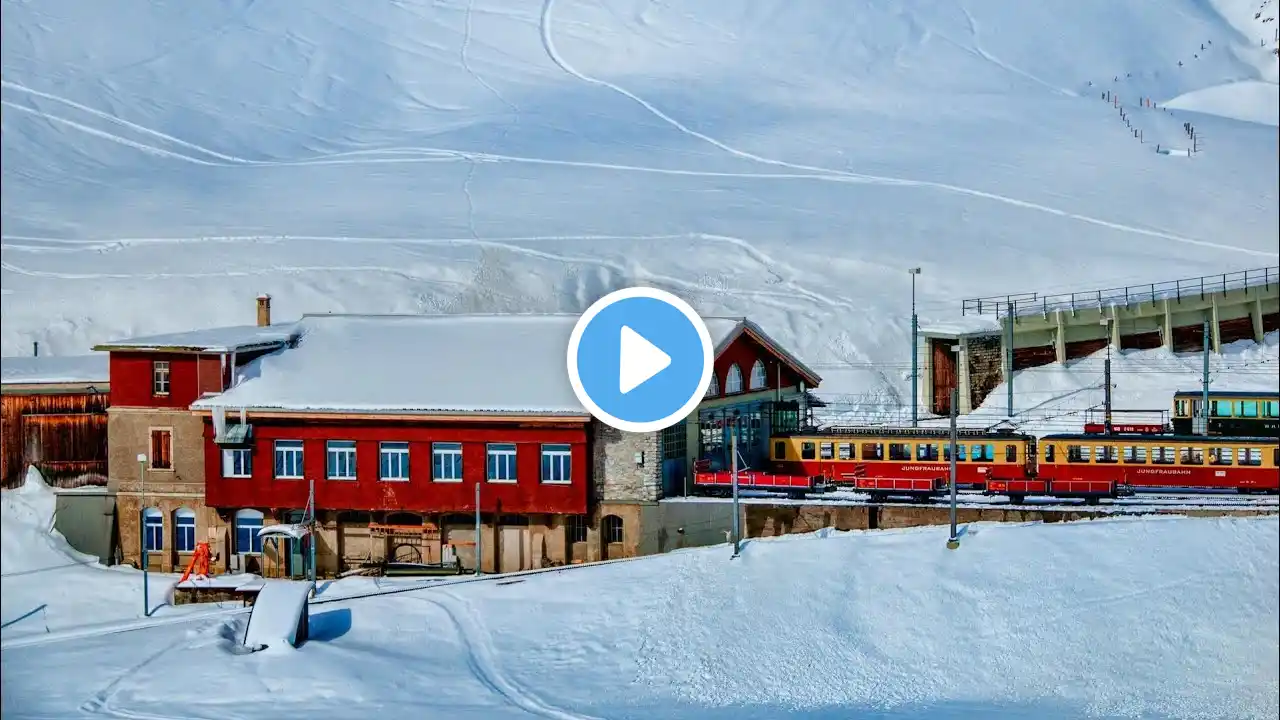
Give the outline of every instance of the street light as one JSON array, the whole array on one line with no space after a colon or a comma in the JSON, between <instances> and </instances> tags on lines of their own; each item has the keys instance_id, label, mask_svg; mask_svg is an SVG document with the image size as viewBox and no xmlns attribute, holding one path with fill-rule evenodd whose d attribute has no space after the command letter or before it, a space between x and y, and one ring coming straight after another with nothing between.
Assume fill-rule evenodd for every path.
<instances>
[{"instance_id":1,"label":"street light","mask_svg":"<svg viewBox=\"0 0 1280 720\"><path fill-rule=\"evenodd\" d=\"M137 458L139 465L139 477L140 481L139 496L139 512L141 559L143 578L144 606L144 617L149 617L150 613L149 600L149 566L147 548L147 536L145 490L146 465L149 457L144 453L138 453Z\"/></svg>"},{"instance_id":2,"label":"street light","mask_svg":"<svg viewBox=\"0 0 1280 720\"><path fill-rule=\"evenodd\" d=\"M911 277L911 320L912 342L912 427L918 427L918 318L916 310L916 276L921 273L922 268L916 267L908 270Z\"/></svg>"}]
</instances>

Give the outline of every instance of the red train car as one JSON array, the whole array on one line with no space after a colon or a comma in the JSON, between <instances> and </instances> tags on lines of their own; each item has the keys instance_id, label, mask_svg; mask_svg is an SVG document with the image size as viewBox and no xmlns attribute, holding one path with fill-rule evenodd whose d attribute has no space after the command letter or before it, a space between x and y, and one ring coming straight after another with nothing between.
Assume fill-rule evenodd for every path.
<instances>
[{"instance_id":1,"label":"red train car","mask_svg":"<svg viewBox=\"0 0 1280 720\"><path fill-rule=\"evenodd\" d=\"M785 493L791 497L802 498L811 493L824 493L834 488L822 478L798 475L783 475L752 471L739 471L738 476L738 490L752 490ZM720 472L696 472L694 478L694 490L699 494L729 497L732 493L733 473L722 471Z\"/></svg>"}]
</instances>

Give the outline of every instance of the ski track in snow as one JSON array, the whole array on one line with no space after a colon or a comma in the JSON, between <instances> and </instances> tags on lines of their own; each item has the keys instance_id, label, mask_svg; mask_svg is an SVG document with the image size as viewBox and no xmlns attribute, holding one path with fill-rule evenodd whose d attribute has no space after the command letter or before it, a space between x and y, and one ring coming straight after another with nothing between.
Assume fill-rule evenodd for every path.
<instances>
[{"instance_id":1,"label":"ski track in snow","mask_svg":"<svg viewBox=\"0 0 1280 720\"><path fill-rule=\"evenodd\" d=\"M686 135L708 143L737 158L796 171L788 173L742 173L660 168L619 164L523 157L431 147L369 149L336 153L289 161L248 159L219 152L117 117L66 98L8 81L0 81L0 86L62 104L129 129L213 158L206 159L130 139L34 108L3 100L3 106L27 113L145 153L202 166L283 167L393 163L452 162L508 162L686 176L756 180L800 180L928 189L980 198L1128 233L1160 238L1185 244L1270 258L1280 257L1280 253L1257 250L1192 238L1157 229L1139 227L1101 219L1003 195L950 184L847 172L828 168L786 162L740 150L688 127L637 95L615 84L586 75L564 60L554 45L551 23L554 0L545 0L540 24L543 46L551 60L566 73L586 83L606 88L632 100L659 119Z\"/></svg>"}]
</instances>

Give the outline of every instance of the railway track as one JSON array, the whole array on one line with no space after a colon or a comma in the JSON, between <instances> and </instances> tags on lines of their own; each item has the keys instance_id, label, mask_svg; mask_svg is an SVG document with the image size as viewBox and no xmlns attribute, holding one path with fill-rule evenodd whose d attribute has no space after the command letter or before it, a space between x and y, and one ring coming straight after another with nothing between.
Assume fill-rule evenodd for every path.
<instances>
[{"instance_id":1,"label":"railway track","mask_svg":"<svg viewBox=\"0 0 1280 720\"><path fill-rule=\"evenodd\" d=\"M1256 496L1240 495L1233 493L1176 493L1162 492L1140 493L1134 496L1115 499L1103 499L1096 505L1088 505L1082 500L1066 500L1054 498L1028 499L1014 505L1007 497L982 495L982 491L962 490L957 492L957 506L962 509L1085 510L1096 512L1137 512L1172 509L1204 510L1221 509L1280 510L1280 498L1274 495ZM929 501L906 499L893 499L873 503L868 494L848 491L838 491L824 494L812 494L805 499L792 499L781 496L755 493L743 493L740 497L741 504L816 505L935 508L949 504L949 498L945 496ZM703 496L667 499L663 502L724 503L733 502L730 498Z\"/></svg>"}]
</instances>

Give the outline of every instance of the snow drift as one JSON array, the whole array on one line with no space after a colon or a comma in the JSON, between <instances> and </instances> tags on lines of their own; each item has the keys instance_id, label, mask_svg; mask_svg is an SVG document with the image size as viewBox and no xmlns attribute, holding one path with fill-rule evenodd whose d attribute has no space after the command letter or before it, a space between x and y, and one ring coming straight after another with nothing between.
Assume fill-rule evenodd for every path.
<instances>
[{"instance_id":1,"label":"snow drift","mask_svg":"<svg viewBox=\"0 0 1280 720\"><path fill-rule=\"evenodd\" d=\"M102 567L96 556L79 552L70 546L63 535L53 527L57 498L36 467L31 466L21 487L0 492L0 572L5 578L74 565L91 565Z\"/></svg>"}]
</instances>

